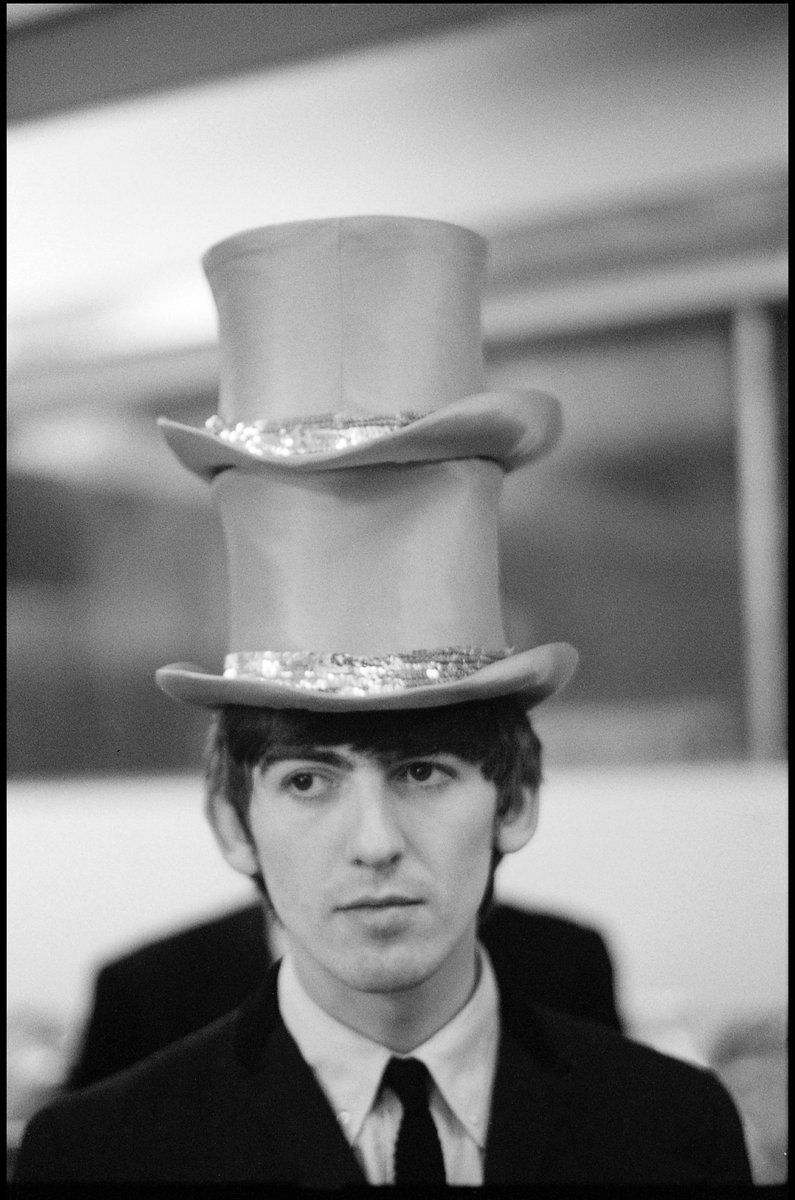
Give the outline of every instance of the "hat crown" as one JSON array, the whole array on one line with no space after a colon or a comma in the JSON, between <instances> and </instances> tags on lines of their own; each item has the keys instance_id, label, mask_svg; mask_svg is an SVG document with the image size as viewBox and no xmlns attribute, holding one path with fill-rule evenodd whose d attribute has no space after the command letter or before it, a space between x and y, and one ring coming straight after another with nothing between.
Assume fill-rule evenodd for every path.
<instances>
[{"instance_id":1,"label":"hat crown","mask_svg":"<svg viewBox=\"0 0 795 1200\"><path fill-rule=\"evenodd\" d=\"M388 216L364 216L292 223L249 230L216 244L202 259L217 309L221 355L219 414L226 423L292 419L326 413L374 416L406 411L429 412L484 389L480 308L486 260L486 244L477 233L445 222Z\"/></svg>"},{"instance_id":2,"label":"hat crown","mask_svg":"<svg viewBox=\"0 0 795 1200\"><path fill-rule=\"evenodd\" d=\"M233 652L306 650L370 656L452 646L500 649L506 644L498 585L498 506L503 476L498 464L477 459L334 471L303 477L277 471L261 474L231 470L220 473L209 485L225 531L230 582L230 648Z\"/></svg>"}]
</instances>

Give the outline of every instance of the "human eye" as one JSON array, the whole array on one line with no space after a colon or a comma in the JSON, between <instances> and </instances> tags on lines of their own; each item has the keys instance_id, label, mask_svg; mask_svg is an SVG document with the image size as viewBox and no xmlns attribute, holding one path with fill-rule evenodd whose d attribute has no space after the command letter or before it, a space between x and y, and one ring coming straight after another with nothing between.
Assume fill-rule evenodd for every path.
<instances>
[{"instance_id":1,"label":"human eye","mask_svg":"<svg viewBox=\"0 0 795 1200\"><path fill-rule=\"evenodd\" d=\"M293 770L284 775L280 783L280 790L289 795L301 799L318 799L326 795L333 786L333 780L325 773L313 768L302 768L297 770Z\"/></svg>"},{"instance_id":2,"label":"human eye","mask_svg":"<svg viewBox=\"0 0 795 1200\"><path fill-rule=\"evenodd\" d=\"M430 789L442 787L452 779L453 773L449 767L434 760L423 759L405 763L400 766L396 773L398 781L409 787L419 789Z\"/></svg>"}]
</instances>

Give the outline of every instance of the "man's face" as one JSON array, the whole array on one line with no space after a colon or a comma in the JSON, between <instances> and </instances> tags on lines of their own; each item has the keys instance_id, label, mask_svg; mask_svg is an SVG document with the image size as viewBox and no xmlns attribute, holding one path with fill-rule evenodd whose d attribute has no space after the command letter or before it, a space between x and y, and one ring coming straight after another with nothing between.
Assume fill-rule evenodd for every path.
<instances>
[{"instance_id":1,"label":"man's face","mask_svg":"<svg viewBox=\"0 0 795 1200\"><path fill-rule=\"evenodd\" d=\"M464 963L473 964L478 909L488 881L495 833L496 786L484 779L479 768L448 753L390 763L342 746L312 750L304 757L281 760L255 770L249 820L254 852L275 911L284 927L301 980L317 1001L337 1010L346 993L396 993L460 971ZM227 856L234 866L244 870L244 858Z\"/></svg>"}]
</instances>

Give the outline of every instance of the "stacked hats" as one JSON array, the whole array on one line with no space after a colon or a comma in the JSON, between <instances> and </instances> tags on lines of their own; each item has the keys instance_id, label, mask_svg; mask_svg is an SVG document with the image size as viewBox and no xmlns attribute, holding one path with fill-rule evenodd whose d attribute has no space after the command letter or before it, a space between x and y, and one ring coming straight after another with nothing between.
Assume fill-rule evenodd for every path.
<instances>
[{"instance_id":1,"label":"stacked hats","mask_svg":"<svg viewBox=\"0 0 795 1200\"><path fill-rule=\"evenodd\" d=\"M367 216L286 224L244 232L213 247L203 260L218 311L221 364L220 410L201 430L161 419L165 439L185 466L207 481L223 526L228 556L230 644L222 675L186 663L158 670L157 683L174 698L208 707L235 704L328 711L427 707L516 693L531 707L561 687L575 670L577 654L560 642L515 653L505 642L499 583L499 502L505 473L531 462L551 446L561 430L558 404L544 393L520 390L485 392L480 314L486 247L479 235L448 223L408 218Z\"/></svg>"}]
</instances>

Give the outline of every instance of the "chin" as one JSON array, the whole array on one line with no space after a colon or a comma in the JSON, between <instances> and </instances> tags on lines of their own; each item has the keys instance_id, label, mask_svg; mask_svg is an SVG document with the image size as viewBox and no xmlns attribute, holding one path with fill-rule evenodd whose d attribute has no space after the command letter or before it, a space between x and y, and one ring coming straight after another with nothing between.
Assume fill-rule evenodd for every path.
<instances>
[{"instance_id":1,"label":"chin","mask_svg":"<svg viewBox=\"0 0 795 1200\"><path fill-rule=\"evenodd\" d=\"M406 991L422 985L436 973L444 959L444 955L426 952L368 953L350 964L350 969L346 973L348 986L367 993L385 993Z\"/></svg>"}]
</instances>

